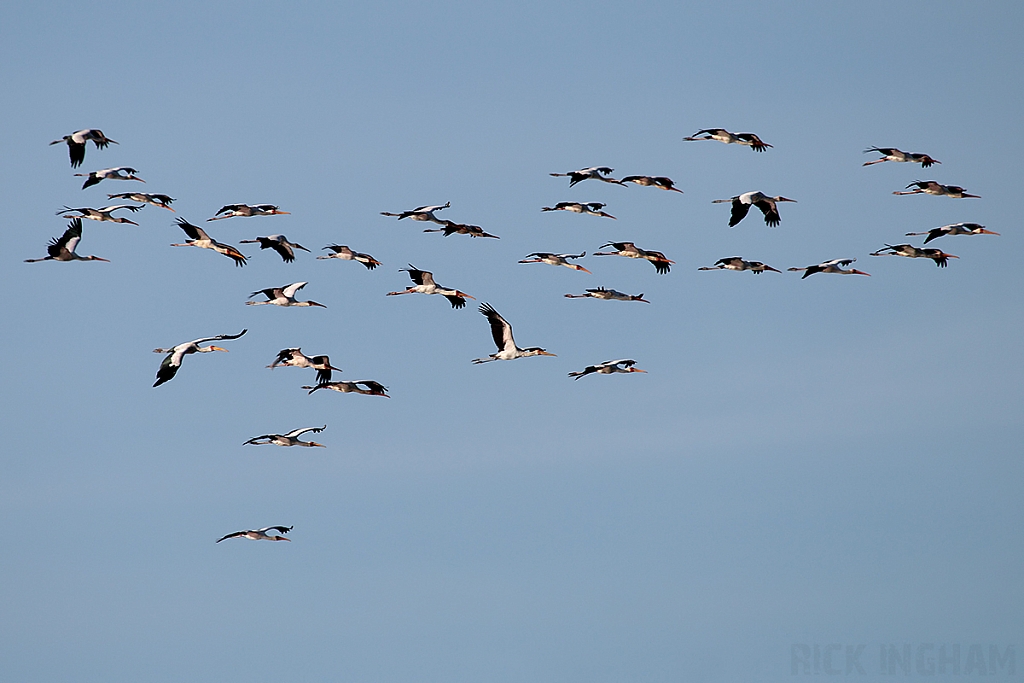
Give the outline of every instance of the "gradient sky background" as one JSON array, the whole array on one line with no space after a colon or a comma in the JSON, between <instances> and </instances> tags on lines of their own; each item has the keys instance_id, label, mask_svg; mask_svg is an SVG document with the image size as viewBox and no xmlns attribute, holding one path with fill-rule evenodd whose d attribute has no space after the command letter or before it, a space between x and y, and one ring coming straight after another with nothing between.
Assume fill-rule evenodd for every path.
<instances>
[{"instance_id":1,"label":"gradient sky background","mask_svg":"<svg viewBox=\"0 0 1024 683\"><path fill-rule=\"evenodd\" d=\"M621 3L483 3L9 3L0 8L0 83L5 94L3 160L6 229L0 231L4 304L0 478L0 668L6 681L789 681L791 644L867 644L866 672L878 676L878 643L1022 644L1024 378L1020 206L1024 90L1020 3ZM376 271L300 252L293 265L246 245L247 268L208 251L167 247L183 238L174 217L198 223L229 202L276 203L292 215L204 223L221 242L282 233L314 250L338 241L384 261ZM140 227L86 221L81 251L113 262L24 264L64 230L60 206L105 206L107 192L168 192L178 214L148 206L134 217ZM392 399L303 391L312 370L265 369L281 347L329 354L346 379L376 379L390 388ZM585 258L592 275L516 261L532 251L595 251L607 240L631 240L677 261L666 277L639 260ZM867 256L910 232L962 221L979 222L1002 235L944 238L933 245L962 257L939 270L930 261ZM148 184L106 181L83 192L55 138L95 126L121 144L88 152L81 171L133 165ZM559 356L473 366L468 361L494 351L478 302L489 301L513 323L520 346L541 345ZM150 349L248 328L227 354L192 355L169 385L150 388L161 359ZM783 269L848 256L873 277L696 271L737 254ZM444 218L481 225L501 241L422 233L423 225L378 214L451 201ZM754 214L732 230L719 199L752 190L791 197L775 230ZM685 194L548 177L590 165L673 178ZM478 298L457 312L438 296L383 297L407 286L407 262ZM243 306L250 291L300 280L326 310ZM250 436L324 424L326 450L241 446ZM766 153L681 137L714 126L757 133L775 147ZM565 373L608 358L634 358L649 374L568 380ZM942 166L862 165L871 145L930 153ZM228 532L274 524L294 525L293 543L213 542ZM961 185L983 199L891 195L916 178ZM618 221L539 210L561 200L605 201ZM562 298L599 285L647 295L649 305Z\"/></svg>"}]
</instances>

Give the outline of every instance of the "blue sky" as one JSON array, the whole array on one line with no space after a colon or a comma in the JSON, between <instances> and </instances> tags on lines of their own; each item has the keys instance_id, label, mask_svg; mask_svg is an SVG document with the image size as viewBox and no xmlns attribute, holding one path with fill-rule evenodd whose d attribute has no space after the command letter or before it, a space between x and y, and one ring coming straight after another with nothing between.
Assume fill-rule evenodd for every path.
<instances>
[{"instance_id":1,"label":"blue sky","mask_svg":"<svg viewBox=\"0 0 1024 683\"><path fill-rule=\"evenodd\" d=\"M1022 283L1017 201L1023 103L1019 4L994 2L981 12L953 3L410 3L180 3L172 9L100 2L16 4L0 8L0 84L8 95L0 179L7 191L7 229L0 232L5 320L0 504L7 531L0 567L0 666L10 680L665 681L789 680L792 644L869 644L864 667L877 676L878 643L1021 643ZM168 247L183 238L174 217L199 223L229 202L275 203L291 215L202 223L224 243L280 232L312 249L345 243L384 262L377 270L300 252L294 265L244 244L245 269L212 252ZM105 206L106 194L139 189L173 195L177 215L151 206L134 216L140 227L86 221L80 251L112 262L24 264L64 230L60 206ZM265 368L283 347L329 354L346 379L377 379L393 398L303 392L312 370ZM929 261L867 256L911 232L962 221L982 223L1002 236L950 237L933 244L961 257L940 270ZM677 263L666 277L639 260L584 258L592 274L515 262L533 251L593 252L612 239L662 251ZM147 184L107 181L83 191L56 137L95 126L121 144L88 152L81 171L132 165ZM697 271L731 255L786 268L851 256L872 278ZM517 342L559 355L475 367L468 361L494 351L479 302L488 301L514 325ZM225 353L189 357L173 382L152 389L161 346L249 328ZM378 214L451 201L443 217L482 226L501 241L422 233L423 225ZM729 230L728 207L710 202L755 189L794 198L772 230L756 214ZM673 178L685 194L549 177L589 165ZM407 286L409 262L478 299L459 312L438 296L384 297ZM326 310L243 306L251 291L301 280ZM324 424L326 450L241 446L250 436ZM756 131L773 150L681 141L699 128ZM295 525L291 543L213 542L224 533L274 524ZM634 358L649 374L568 379L566 373L609 358ZM871 145L931 153L942 165L862 164ZM917 178L961 185L982 199L891 195ZM646 295L651 305L563 298L598 285ZM563 200L602 201L618 221L539 210Z\"/></svg>"}]
</instances>

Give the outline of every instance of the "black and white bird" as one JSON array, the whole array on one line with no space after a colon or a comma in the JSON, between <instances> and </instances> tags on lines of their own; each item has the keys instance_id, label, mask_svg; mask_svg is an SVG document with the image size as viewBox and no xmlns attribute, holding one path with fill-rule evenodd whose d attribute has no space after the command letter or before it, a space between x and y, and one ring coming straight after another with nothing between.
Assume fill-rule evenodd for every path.
<instances>
[{"instance_id":1,"label":"black and white bird","mask_svg":"<svg viewBox=\"0 0 1024 683\"><path fill-rule=\"evenodd\" d=\"M279 366L284 366L304 368L312 368L317 370L317 382L322 384L332 381L332 371L343 372L340 368L332 366L328 355L305 356L298 347L281 350L274 361L267 367L273 369Z\"/></svg>"},{"instance_id":2,"label":"black and white bird","mask_svg":"<svg viewBox=\"0 0 1024 683\"><path fill-rule=\"evenodd\" d=\"M68 145L71 167L79 167L84 162L86 146L86 143L91 140L97 149L101 149L105 148L110 144L120 144L115 141L106 137L100 129L84 129L63 137L48 144L53 145L64 142Z\"/></svg>"},{"instance_id":3,"label":"black and white bird","mask_svg":"<svg viewBox=\"0 0 1024 683\"><path fill-rule=\"evenodd\" d=\"M389 292L386 296L394 296L411 293L432 294L439 294L445 297L450 303L453 309L460 309L466 306L466 298L473 299L473 297L456 289L443 288L435 283L431 272L418 269L410 264L408 268L400 269L400 272L408 272L414 285L402 291Z\"/></svg>"},{"instance_id":4,"label":"black and white bird","mask_svg":"<svg viewBox=\"0 0 1024 683\"><path fill-rule=\"evenodd\" d=\"M168 195L164 194L138 193L129 192L125 193L108 194L108 199L112 199L116 198L143 203L151 204L174 212L175 210L169 206L175 200Z\"/></svg>"},{"instance_id":5,"label":"black and white bird","mask_svg":"<svg viewBox=\"0 0 1024 683\"><path fill-rule=\"evenodd\" d=\"M602 245L602 248L610 247L616 250L611 252L595 252L593 256L605 256L609 255L643 259L650 261L655 268L658 274L666 274L670 272L670 268L674 261L670 260L661 252L641 249L637 247L631 242L610 242Z\"/></svg>"},{"instance_id":6,"label":"black and white bird","mask_svg":"<svg viewBox=\"0 0 1024 683\"><path fill-rule=\"evenodd\" d=\"M451 207L449 201L444 205L428 205L417 207L415 209L398 213L381 212L381 215L395 217L399 220L409 218L415 221L428 221L437 223L443 225L445 221L434 216L435 212Z\"/></svg>"},{"instance_id":7,"label":"black and white bird","mask_svg":"<svg viewBox=\"0 0 1024 683\"><path fill-rule=\"evenodd\" d=\"M923 168L927 168L934 164L940 164L942 163L926 154L908 153L895 148L885 148L871 147L863 151L866 153L876 152L882 155L881 158L866 162L861 165L865 166L872 165L888 161L897 162L901 162L920 163Z\"/></svg>"},{"instance_id":8,"label":"black and white bird","mask_svg":"<svg viewBox=\"0 0 1024 683\"><path fill-rule=\"evenodd\" d=\"M438 221L442 227L435 229L426 229L422 232L441 232L446 237L455 234L459 234L468 235L475 238L479 237L484 238L489 238L500 239L498 236L485 232L480 226L458 223L448 220Z\"/></svg>"},{"instance_id":9,"label":"black and white bird","mask_svg":"<svg viewBox=\"0 0 1024 683\"><path fill-rule=\"evenodd\" d=\"M270 526L259 529L239 531L224 536L216 541L216 543L232 538L244 538L252 540L286 541L292 540L280 535L270 535L266 532L274 530L283 534L287 533L293 529L293 526Z\"/></svg>"},{"instance_id":10,"label":"black and white bird","mask_svg":"<svg viewBox=\"0 0 1024 683\"><path fill-rule=\"evenodd\" d=\"M186 242L170 244L174 247L192 246L211 250L230 258L234 261L235 265L240 267L246 265L246 257L233 246L215 241L200 227L190 223L182 217L175 222L185 233L188 238Z\"/></svg>"},{"instance_id":11,"label":"black and white bird","mask_svg":"<svg viewBox=\"0 0 1024 683\"><path fill-rule=\"evenodd\" d=\"M556 203L554 207L542 207L542 212L561 211L565 211L615 219L616 217L601 210L608 205L600 202L589 202L585 203L565 201Z\"/></svg>"},{"instance_id":12,"label":"black and white bird","mask_svg":"<svg viewBox=\"0 0 1024 683\"><path fill-rule=\"evenodd\" d=\"M915 181L906 186L908 189L913 187L915 189L908 191L893 191L894 195L928 194L938 196L946 196L954 198L980 198L980 196L966 193L963 187L952 185L944 185L934 181Z\"/></svg>"},{"instance_id":13,"label":"black and white bird","mask_svg":"<svg viewBox=\"0 0 1024 683\"><path fill-rule=\"evenodd\" d=\"M335 381L321 382L314 386L305 385L300 388L308 390L308 394L311 394L318 390L331 390L343 393L356 393L366 395L380 396L390 398L387 393L387 388L378 382L370 380L360 380L356 381Z\"/></svg>"},{"instance_id":14,"label":"black and white bird","mask_svg":"<svg viewBox=\"0 0 1024 683\"><path fill-rule=\"evenodd\" d=\"M949 258L960 258L957 256L942 252L940 249L915 247L909 244L891 245L886 244L884 248L870 254L872 256L899 256L911 258L928 258L933 260L937 266L943 268L947 267Z\"/></svg>"},{"instance_id":15,"label":"black and white bird","mask_svg":"<svg viewBox=\"0 0 1024 683\"><path fill-rule=\"evenodd\" d=\"M145 182L144 180L136 176L137 170L129 167L114 167L95 171L88 173L79 173L73 174L77 177L86 177L81 189L84 189L97 184L104 180L131 180Z\"/></svg>"},{"instance_id":16,"label":"black and white bird","mask_svg":"<svg viewBox=\"0 0 1024 683\"><path fill-rule=\"evenodd\" d=\"M372 270L382 264L369 254L356 252L344 245L328 245L322 249L334 252L324 256L318 256L317 260L325 260L334 258L344 260L352 260L363 264L368 270Z\"/></svg>"},{"instance_id":17,"label":"black and white bird","mask_svg":"<svg viewBox=\"0 0 1024 683\"><path fill-rule=\"evenodd\" d=\"M806 278L816 273L855 274L869 276L869 274L855 269L843 269L842 266L847 266L855 262L855 258L849 259L835 259L810 266L798 268L794 267L788 268L788 271L795 272L805 272L801 279Z\"/></svg>"},{"instance_id":18,"label":"black and white bird","mask_svg":"<svg viewBox=\"0 0 1024 683\"><path fill-rule=\"evenodd\" d=\"M585 294L565 294L565 298L593 298L602 300L635 301L650 303L649 301L643 298L645 294L632 295L626 294L613 289L607 289L602 286L597 288L586 289Z\"/></svg>"},{"instance_id":19,"label":"black and white bird","mask_svg":"<svg viewBox=\"0 0 1024 683\"><path fill-rule=\"evenodd\" d=\"M655 187L659 189L684 193L674 186L674 181L667 177L659 176L634 175L625 177L621 179L623 183L631 182L646 187Z\"/></svg>"},{"instance_id":20,"label":"black and white bird","mask_svg":"<svg viewBox=\"0 0 1024 683\"><path fill-rule=\"evenodd\" d=\"M278 206L267 204L248 205L244 204L233 204L224 206L215 213L214 217L208 218L207 221L211 221L234 217L245 217L278 215L288 215L290 212L280 210Z\"/></svg>"},{"instance_id":21,"label":"black and white bird","mask_svg":"<svg viewBox=\"0 0 1024 683\"><path fill-rule=\"evenodd\" d=\"M171 380L179 370L183 359L186 355L216 351L229 351L216 345L200 346L203 342L230 340L238 339L246 333L248 329L243 329L240 333L233 335L220 335L198 339L182 343L170 348L158 348L153 350L154 353L167 353L156 375L156 381L153 386L155 387Z\"/></svg>"},{"instance_id":22,"label":"black and white bird","mask_svg":"<svg viewBox=\"0 0 1024 683\"><path fill-rule=\"evenodd\" d=\"M609 167L590 167L564 173L550 173L549 175L555 177L569 177L570 181L569 186L571 187L580 182L588 179L592 179L614 184L625 185L622 181L610 177L610 174L615 170Z\"/></svg>"},{"instance_id":23,"label":"black and white bird","mask_svg":"<svg viewBox=\"0 0 1024 683\"><path fill-rule=\"evenodd\" d=\"M313 441L303 441L298 438L303 434L308 433L319 433L325 430L327 425L321 427L309 427L294 430L285 434L267 434L252 438L243 443L243 445L275 445L287 447L293 446L312 447L325 447L324 445Z\"/></svg>"},{"instance_id":24,"label":"black and white bird","mask_svg":"<svg viewBox=\"0 0 1024 683\"><path fill-rule=\"evenodd\" d=\"M765 222L770 228L779 225L781 219L777 207L778 202L797 202L794 200L780 196L770 197L758 191L745 193L728 199L713 200L713 203L731 203L732 207L729 227L734 227L747 216L751 206L756 206L764 215Z\"/></svg>"},{"instance_id":25,"label":"black and white bird","mask_svg":"<svg viewBox=\"0 0 1024 683\"><path fill-rule=\"evenodd\" d=\"M488 303L482 303L479 307L479 311L486 317L489 323L493 339L498 349L497 353L492 354L485 358L473 359L472 364L480 364L498 360L509 360L533 356L556 356L540 347L519 348L514 341L511 325Z\"/></svg>"},{"instance_id":26,"label":"black and white bird","mask_svg":"<svg viewBox=\"0 0 1024 683\"><path fill-rule=\"evenodd\" d=\"M38 259L26 259L25 262L31 263L49 260L60 261L100 261L109 262L107 259L95 256L80 256L75 251L82 237L82 223L81 218L73 218L61 238L52 238L47 247L48 256Z\"/></svg>"},{"instance_id":27,"label":"black and white bird","mask_svg":"<svg viewBox=\"0 0 1024 683\"><path fill-rule=\"evenodd\" d=\"M240 244L254 243L258 243L261 250L268 249L272 249L280 255L285 263L294 262L295 258L294 249L300 249L309 252L310 250L299 244L288 241L284 235L277 234L264 237L257 237L252 240L240 240Z\"/></svg>"},{"instance_id":28,"label":"black and white bird","mask_svg":"<svg viewBox=\"0 0 1024 683\"><path fill-rule=\"evenodd\" d=\"M597 364L588 366L582 371L568 373L568 376L577 380L584 376L591 374L640 373L646 373L646 371L635 367L636 361L631 359L620 359L607 361Z\"/></svg>"},{"instance_id":29,"label":"black and white bird","mask_svg":"<svg viewBox=\"0 0 1024 683\"><path fill-rule=\"evenodd\" d=\"M296 282L280 287L269 288L256 291L249 295L250 299L261 294L267 297L267 301L245 301L246 305L272 305L286 307L292 306L297 307L322 307L326 308L326 306L314 301L299 301L295 299L296 293L304 287L309 282Z\"/></svg>"},{"instance_id":30,"label":"black and white bird","mask_svg":"<svg viewBox=\"0 0 1024 683\"><path fill-rule=\"evenodd\" d=\"M724 269L736 271L750 271L756 274L760 274L765 271L770 271L779 273L780 271L759 261L747 261L739 257L730 257L717 260L714 266L708 267L701 267L697 270L704 271L717 270Z\"/></svg>"},{"instance_id":31,"label":"black and white bird","mask_svg":"<svg viewBox=\"0 0 1024 683\"><path fill-rule=\"evenodd\" d=\"M143 206L129 205L113 205L100 208L88 208L90 207L76 208L64 207L63 211L58 211L56 215L60 215L64 218L73 218L76 216L68 215L64 213L70 211L79 213L79 217L99 221L104 221L135 225L139 224L126 218L112 216L112 212L117 210L124 209L133 212L137 212L143 208Z\"/></svg>"},{"instance_id":32,"label":"black and white bird","mask_svg":"<svg viewBox=\"0 0 1024 683\"><path fill-rule=\"evenodd\" d=\"M684 141L690 141L713 140L729 144L737 144L749 146L756 152L763 152L772 145L765 143L754 133L738 133L734 134L724 129L705 129L699 131L692 136L683 138Z\"/></svg>"},{"instance_id":33,"label":"black and white bird","mask_svg":"<svg viewBox=\"0 0 1024 683\"><path fill-rule=\"evenodd\" d=\"M913 236L928 235L922 244L926 244L935 239L946 236L961 235L975 235L982 234L999 235L1000 233L988 230L982 225L975 223L958 223L935 228L924 232L914 232L906 233L906 236Z\"/></svg>"},{"instance_id":34,"label":"black and white bird","mask_svg":"<svg viewBox=\"0 0 1024 683\"><path fill-rule=\"evenodd\" d=\"M586 256L586 251L579 254L558 254L547 252L534 252L518 262L523 264L528 263L543 263L555 266L563 266L574 270L589 273L592 272L584 267L577 264L569 263L568 260L582 258Z\"/></svg>"}]
</instances>

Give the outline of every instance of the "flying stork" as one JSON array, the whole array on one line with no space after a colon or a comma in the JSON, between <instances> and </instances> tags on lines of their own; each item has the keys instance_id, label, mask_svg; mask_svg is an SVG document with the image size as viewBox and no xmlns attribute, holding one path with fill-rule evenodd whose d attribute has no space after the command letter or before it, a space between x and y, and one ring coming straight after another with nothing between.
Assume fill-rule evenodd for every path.
<instances>
[{"instance_id":1,"label":"flying stork","mask_svg":"<svg viewBox=\"0 0 1024 683\"><path fill-rule=\"evenodd\" d=\"M888 161L901 162L920 163L923 168L927 168L934 164L940 164L942 163L926 154L908 153L895 148L885 148L871 147L863 151L864 153L879 152L883 157L861 164L865 166L876 164Z\"/></svg>"},{"instance_id":2,"label":"flying stork","mask_svg":"<svg viewBox=\"0 0 1024 683\"><path fill-rule=\"evenodd\" d=\"M294 249L300 249L309 252L310 250L297 243L289 242L285 236L279 234L265 237L257 237L253 240L241 240L240 244L255 243L260 244L260 250L272 249L280 255L285 263L295 262Z\"/></svg>"},{"instance_id":3,"label":"flying stork","mask_svg":"<svg viewBox=\"0 0 1024 683\"><path fill-rule=\"evenodd\" d=\"M925 232L914 232L906 233L906 236L913 236L928 235L922 244L926 244L933 240L943 236L962 235L973 235L984 234L999 235L999 233L985 229L985 227L976 223L958 223L935 228Z\"/></svg>"},{"instance_id":4,"label":"flying stork","mask_svg":"<svg viewBox=\"0 0 1024 683\"><path fill-rule=\"evenodd\" d=\"M428 221L444 225L444 221L437 218L433 213L450 207L450 201L443 205L429 205L417 207L415 209L399 213L381 212L381 215L395 217L399 220L406 218L410 218L415 221Z\"/></svg>"},{"instance_id":5,"label":"flying stork","mask_svg":"<svg viewBox=\"0 0 1024 683\"><path fill-rule=\"evenodd\" d=\"M303 441L297 438L306 432L319 433L326 429L327 425L321 427L309 427L294 430L285 434L268 434L251 438L242 444L245 445L275 445L282 446L325 447L324 445L313 441Z\"/></svg>"},{"instance_id":6,"label":"flying stork","mask_svg":"<svg viewBox=\"0 0 1024 683\"><path fill-rule=\"evenodd\" d=\"M584 180L591 179L597 180L608 183L617 184L625 186L623 182L615 179L610 176L614 169L607 167L590 167L564 173L550 173L549 175L555 177L570 177L570 187Z\"/></svg>"},{"instance_id":7,"label":"flying stork","mask_svg":"<svg viewBox=\"0 0 1024 683\"><path fill-rule=\"evenodd\" d=\"M737 144L749 146L756 152L763 152L772 145L765 143L754 133L740 133L734 134L724 129L705 129L699 131L692 136L683 138L684 141L690 141L713 140L729 144Z\"/></svg>"},{"instance_id":8,"label":"flying stork","mask_svg":"<svg viewBox=\"0 0 1024 683\"><path fill-rule=\"evenodd\" d=\"M244 266L247 258L232 246L215 241L200 227L192 224L182 218L178 218L176 224L184 231L188 238L185 243L176 243L170 245L176 247L193 246L206 249L210 249L232 259L238 267Z\"/></svg>"},{"instance_id":9,"label":"flying stork","mask_svg":"<svg viewBox=\"0 0 1024 683\"><path fill-rule=\"evenodd\" d=\"M893 191L894 195L928 194L938 196L946 196L954 198L980 198L980 196L966 193L963 187L952 185L944 185L934 181L915 181L906 186L908 188L914 187L915 189L908 191Z\"/></svg>"},{"instance_id":10,"label":"flying stork","mask_svg":"<svg viewBox=\"0 0 1024 683\"><path fill-rule=\"evenodd\" d=\"M256 291L249 295L249 299L263 293L268 299L265 301L246 301L245 305L265 305L307 307L326 307L325 305L312 301L296 301L295 294L305 286L308 282L297 282L280 287L274 287Z\"/></svg>"},{"instance_id":11,"label":"flying stork","mask_svg":"<svg viewBox=\"0 0 1024 683\"><path fill-rule=\"evenodd\" d=\"M285 366L305 368L312 368L317 370L317 382L321 384L330 382L332 375L332 371L342 372L342 370L331 365L328 355L305 356L299 347L280 350L276 358L268 368L273 369L279 366Z\"/></svg>"},{"instance_id":12,"label":"flying stork","mask_svg":"<svg viewBox=\"0 0 1024 683\"><path fill-rule=\"evenodd\" d=\"M461 234L468 235L475 238L479 237L501 239L497 236L486 232L479 226L458 223L448 220L438 221L442 227L437 229L426 229L422 232L442 232L445 238L453 234Z\"/></svg>"},{"instance_id":13,"label":"flying stork","mask_svg":"<svg viewBox=\"0 0 1024 683\"><path fill-rule=\"evenodd\" d=\"M305 385L300 388L308 390L308 394L311 394L318 390L324 389L336 391L342 393L357 393L365 395L379 396L390 398L387 393L387 388L378 382L370 380L360 380L358 381L331 381L318 383L316 386Z\"/></svg>"},{"instance_id":14,"label":"flying stork","mask_svg":"<svg viewBox=\"0 0 1024 683\"><path fill-rule=\"evenodd\" d=\"M368 254L356 252L344 245L330 245L322 248L334 252L324 256L318 256L317 260L323 260L335 258L343 260L353 260L363 264L369 270L373 270L382 263Z\"/></svg>"},{"instance_id":15,"label":"flying stork","mask_svg":"<svg viewBox=\"0 0 1024 683\"><path fill-rule=\"evenodd\" d=\"M565 298L593 298L602 300L635 301L650 303L649 301L643 298L644 294L634 295L629 295L613 289L607 289L602 287L587 289L585 294L565 294Z\"/></svg>"},{"instance_id":16,"label":"flying stork","mask_svg":"<svg viewBox=\"0 0 1024 683\"><path fill-rule=\"evenodd\" d=\"M674 187L674 183L670 178L662 176L655 176L635 175L622 178L623 183L631 182L646 187L655 187L659 189L681 193L684 191Z\"/></svg>"},{"instance_id":17,"label":"flying stork","mask_svg":"<svg viewBox=\"0 0 1024 683\"><path fill-rule=\"evenodd\" d=\"M662 252L646 250L636 247L634 243L630 242L610 242L603 245L601 248L613 247L616 251L608 252L596 252L592 255L597 256L615 255L630 258L638 258L650 261L655 268L658 274L666 274L670 272L670 267L674 262L666 257Z\"/></svg>"},{"instance_id":18,"label":"flying stork","mask_svg":"<svg viewBox=\"0 0 1024 683\"><path fill-rule=\"evenodd\" d=\"M247 329L243 329L240 333L233 335L220 335L198 339L179 344L171 348L158 348L153 350L154 353L164 353L168 354L163 360L156 376L156 381L153 386L155 387L171 380L179 370L184 356L197 353L206 353L214 351L220 351L227 352L228 350L221 347L212 345L203 347L199 344L210 341L235 340L246 334Z\"/></svg>"},{"instance_id":19,"label":"flying stork","mask_svg":"<svg viewBox=\"0 0 1024 683\"><path fill-rule=\"evenodd\" d=\"M125 209L134 213L144 208L143 206L129 205L114 205L96 209L87 207L79 208L72 208L65 206L63 210L56 213L64 218L76 218L72 215L63 215L68 211L79 212L79 217L93 220L129 224L139 226L135 222L125 218L111 216L112 212L121 209Z\"/></svg>"},{"instance_id":20,"label":"flying stork","mask_svg":"<svg viewBox=\"0 0 1024 683\"><path fill-rule=\"evenodd\" d=\"M459 309L465 307L467 298L475 298L456 289L447 289L436 284L431 272L417 269L410 263L408 268L400 269L400 272L408 272L414 284L403 291L388 292L386 296L393 296L412 293L433 294L443 295L450 303L453 309Z\"/></svg>"},{"instance_id":21,"label":"flying stork","mask_svg":"<svg viewBox=\"0 0 1024 683\"><path fill-rule=\"evenodd\" d=\"M138 171L136 169L128 167L117 167L99 170L88 173L79 173L73 174L77 177L86 177L82 187L83 190L91 186L98 184L103 180L133 180L142 182L146 182L135 175Z\"/></svg>"},{"instance_id":22,"label":"flying stork","mask_svg":"<svg viewBox=\"0 0 1024 683\"><path fill-rule=\"evenodd\" d=\"M110 143L119 144L115 141L106 137L100 129L84 129L62 137L61 139L55 140L48 144L53 145L66 142L69 148L70 162L73 168L81 165L84 160L87 141L91 140L98 149L106 148Z\"/></svg>"},{"instance_id":23,"label":"flying stork","mask_svg":"<svg viewBox=\"0 0 1024 683\"><path fill-rule=\"evenodd\" d=\"M708 267L701 267L697 270L704 271L726 269L736 271L750 271L757 275L765 271L770 271L779 273L780 271L759 261L747 261L739 257L732 257L728 258L719 259L714 266Z\"/></svg>"},{"instance_id":24,"label":"flying stork","mask_svg":"<svg viewBox=\"0 0 1024 683\"><path fill-rule=\"evenodd\" d=\"M937 266L943 268L947 267L949 258L960 258L951 254L944 253L940 249L930 248L921 248L915 247L909 244L891 245L886 244L884 248L870 254L872 256L899 256L911 258L929 258L933 260Z\"/></svg>"},{"instance_id":25,"label":"flying stork","mask_svg":"<svg viewBox=\"0 0 1024 683\"><path fill-rule=\"evenodd\" d=\"M278 535L268 535L267 531L276 530L283 534L292 530L294 526L270 526L255 530L247 530L235 532L224 536L215 542L218 543L227 539L239 537L254 540L283 541L290 541L291 539Z\"/></svg>"},{"instance_id":26,"label":"flying stork","mask_svg":"<svg viewBox=\"0 0 1024 683\"><path fill-rule=\"evenodd\" d=\"M579 259L587 255L585 251L579 254L558 254L546 252L534 252L517 263L543 263L555 266L562 266L582 272L590 273L592 272L582 266L568 262L569 259Z\"/></svg>"},{"instance_id":27,"label":"flying stork","mask_svg":"<svg viewBox=\"0 0 1024 683\"><path fill-rule=\"evenodd\" d=\"M480 364L498 360L511 360L519 358L534 356L556 356L540 347L519 348L516 344L513 337L511 325L488 303L482 303L479 307L479 311L486 317L490 325L492 337L498 349L497 353L491 354L486 358L480 358L472 360L472 364Z\"/></svg>"},{"instance_id":28,"label":"flying stork","mask_svg":"<svg viewBox=\"0 0 1024 683\"><path fill-rule=\"evenodd\" d=\"M47 248L48 256L38 259L26 259L25 262L31 263L49 260L60 261L99 261L110 262L106 259L95 256L79 256L75 251L82 237L82 223L81 218L73 218L61 238L52 238Z\"/></svg>"},{"instance_id":29,"label":"flying stork","mask_svg":"<svg viewBox=\"0 0 1024 683\"><path fill-rule=\"evenodd\" d=\"M232 204L224 206L215 213L214 217L208 218L207 221L211 221L234 217L246 217L276 215L286 215L291 212L281 211L278 206L267 204L248 205L244 204Z\"/></svg>"},{"instance_id":30,"label":"flying stork","mask_svg":"<svg viewBox=\"0 0 1024 683\"><path fill-rule=\"evenodd\" d=\"M608 205L600 202L589 202L585 203L565 201L556 203L554 207L542 207L542 212L561 211L566 211L576 213L616 219L616 217L601 210Z\"/></svg>"},{"instance_id":31,"label":"flying stork","mask_svg":"<svg viewBox=\"0 0 1024 683\"><path fill-rule=\"evenodd\" d=\"M636 361L631 359L620 359L607 361L597 364L588 366L582 371L568 373L568 376L577 380L584 376L591 374L638 373L646 373L646 371L635 367Z\"/></svg>"},{"instance_id":32,"label":"flying stork","mask_svg":"<svg viewBox=\"0 0 1024 683\"><path fill-rule=\"evenodd\" d=\"M836 259L828 261L815 265L800 268L794 267L788 268L788 271L795 272L805 271L801 279L804 279L816 273L853 274L864 275L869 276L869 274L855 269L844 269L840 266L848 266L857 260L853 258L848 259Z\"/></svg>"},{"instance_id":33,"label":"flying stork","mask_svg":"<svg viewBox=\"0 0 1024 683\"><path fill-rule=\"evenodd\" d=\"M747 216L751 206L755 206L763 212L765 223L770 227L775 227L779 225L781 219L776 206L779 202L795 202L797 201L780 196L770 197L759 191L749 192L727 199L713 200L713 203L731 203L732 207L729 227L734 227Z\"/></svg>"},{"instance_id":34,"label":"flying stork","mask_svg":"<svg viewBox=\"0 0 1024 683\"><path fill-rule=\"evenodd\" d=\"M168 205L175 200L168 195L164 194L136 193L127 193L107 194L109 200L115 198L151 204L174 212L176 211Z\"/></svg>"}]
</instances>

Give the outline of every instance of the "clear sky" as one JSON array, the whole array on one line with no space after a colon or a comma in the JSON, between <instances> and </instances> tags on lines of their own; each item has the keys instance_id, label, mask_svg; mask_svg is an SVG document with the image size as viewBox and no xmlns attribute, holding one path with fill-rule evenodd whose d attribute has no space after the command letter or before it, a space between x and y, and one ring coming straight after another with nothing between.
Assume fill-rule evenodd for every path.
<instances>
[{"instance_id":1,"label":"clear sky","mask_svg":"<svg viewBox=\"0 0 1024 683\"><path fill-rule=\"evenodd\" d=\"M6 3L0 9L5 228L0 233L3 327L0 480L0 679L12 681L553 681L790 681L794 646L865 645L864 676L878 676L880 645L958 645L1000 649L1016 644L1022 668L1024 379L1020 207L1024 73L1020 3L597 2ZM132 190L171 194L177 214L150 206L133 216L140 227L86 221L80 251L111 263L26 263L66 228L58 208L107 205L106 194ZM247 244L245 269L210 251L168 247L184 238L174 218L200 223L224 243L280 232L313 250L345 243L384 262L377 270L301 252L293 265ZM282 347L329 354L343 378L380 380L392 398L303 391L313 370L266 368ZM961 257L940 270L928 260L868 256L911 232L963 221L981 223L1001 236L946 237L932 244ZM147 183L107 181L83 191L57 138L94 126L121 144L88 151L81 171L131 165ZM468 361L495 351L477 304L486 300L512 322L520 346L541 346L558 355L475 366ZM873 277L697 271L731 255L785 268L852 256ZM161 358L152 348L249 328L225 353L189 356L174 381L151 388ZM451 201L443 217L482 226L500 241L422 233L426 225L379 214ZM753 189L794 198L773 230L755 213L731 230L723 199ZM673 178L684 194L548 176L591 165ZM410 263L477 298L458 312L440 297L383 295L407 287ZM243 306L251 291L298 281L327 309ZM242 446L250 436L326 424L321 449ZM665 252L676 265L663 277L643 261L589 256L614 239ZM709 126L758 133L773 150L681 140ZM943 163L928 169L893 162L863 168L871 145L929 153ZM225 203L275 203L291 215L203 222ZM961 185L981 199L891 195L913 179ZM516 262L532 251L585 252L588 273ZM292 543L213 542L230 531L293 524ZM568 379L567 373L610 358L632 358L649 373ZM651 305L563 298L597 285L645 295ZM562 200L602 201L617 220L539 210Z\"/></svg>"}]
</instances>

